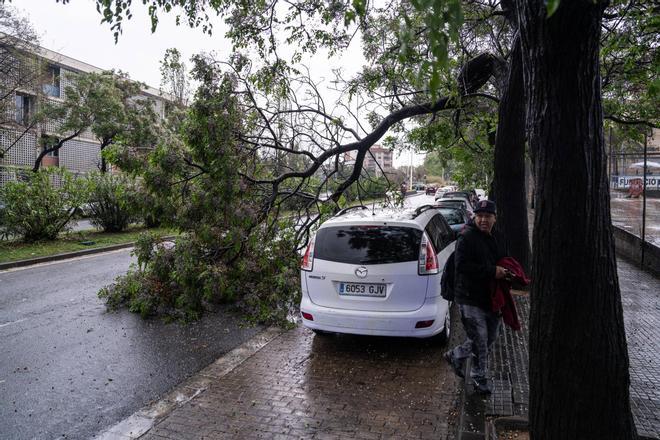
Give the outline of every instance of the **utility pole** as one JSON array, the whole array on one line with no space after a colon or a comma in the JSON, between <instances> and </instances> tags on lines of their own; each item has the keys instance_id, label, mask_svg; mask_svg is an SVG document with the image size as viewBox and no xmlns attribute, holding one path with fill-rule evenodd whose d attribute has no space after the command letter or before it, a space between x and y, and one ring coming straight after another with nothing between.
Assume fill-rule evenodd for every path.
<instances>
[{"instance_id":1,"label":"utility pole","mask_svg":"<svg viewBox=\"0 0 660 440\"><path fill-rule=\"evenodd\" d=\"M644 157L643 180L643 195L642 220L641 243L641 268L644 269L645 251L645 240L646 206L646 191L647 169L647 136L645 133L644 138Z\"/></svg>"},{"instance_id":2,"label":"utility pole","mask_svg":"<svg viewBox=\"0 0 660 440\"><path fill-rule=\"evenodd\" d=\"M412 192L413 186L413 151L411 148L410 153L410 189Z\"/></svg>"}]
</instances>

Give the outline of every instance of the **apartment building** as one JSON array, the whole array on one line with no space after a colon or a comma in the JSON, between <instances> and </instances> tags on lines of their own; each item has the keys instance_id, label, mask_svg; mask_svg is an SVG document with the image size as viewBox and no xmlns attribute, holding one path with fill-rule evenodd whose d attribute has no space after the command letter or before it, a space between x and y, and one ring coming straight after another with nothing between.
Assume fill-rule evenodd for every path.
<instances>
[{"instance_id":1,"label":"apartment building","mask_svg":"<svg viewBox=\"0 0 660 440\"><path fill-rule=\"evenodd\" d=\"M389 172L393 170L393 152L390 150L377 145L375 145L370 148L370 154L367 152L363 165L363 169L373 174L378 175L382 174L384 172ZM344 163L346 166L355 164L355 152L349 152L344 155Z\"/></svg>"},{"instance_id":2,"label":"apartment building","mask_svg":"<svg viewBox=\"0 0 660 440\"><path fill-rule=\"evenodd\" d=\"M17 62L13 74L26 75L33 74L35 68L39 70L38 81L23 82L31 86L23 86L11 91L11 96L6 97L8 104L4 105L7 114L0 120L0 147L4 152L4 157L0 157L0 185L18 178L32 168L42 145L40 138L54 134L56 121L47 121L30 125L30 118L41 100L46 99L56 102L61 102L65 99L67 86L71 85L76 73L102 73L102 69L45 48L37 47L30 55ZM65 143L62 148L45 157L42 162L42 166L56 166L64 168L76 174L83 174L99 169L100 159L100 143L89 130L77 137ZM156 113L163 118L165 113L165 105L168 97L155 88L146 87L140 97L151 99Z\"/></svg>"}]
</instances>

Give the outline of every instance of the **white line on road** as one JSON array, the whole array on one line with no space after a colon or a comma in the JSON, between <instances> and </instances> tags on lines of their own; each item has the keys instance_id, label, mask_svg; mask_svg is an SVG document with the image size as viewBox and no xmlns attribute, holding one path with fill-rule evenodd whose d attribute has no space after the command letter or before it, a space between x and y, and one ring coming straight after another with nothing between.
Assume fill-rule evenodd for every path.
<instances>
[{"instance_id":1,"label":"white line on road","mask_svg":"<svg viewBox=\"0 0 660 440\"><path fill-rule=\"evenodd\" d=\"M0 324L0 328L13 324L19 323L27 320L27 318L26 318L15 321L4 323L5 324Z\"/></svg>"},{"instance_id":2,"label":"white line on road","mask_svg":"<svg viewBox=\"0 0 660 440\"><path fill-rule=\"evenodd\" d=\"M270 327L219 358L213 363L177 386L170 392L159 400L143 408L127 418L108 428L96 436L93 440L124 440L137 439L146 433L158 422L164 419L175 409L189 402L208 388L210 384L219 380L239 366L265 346L283 333L280 328Z\"/></svg>"}]
</instances>

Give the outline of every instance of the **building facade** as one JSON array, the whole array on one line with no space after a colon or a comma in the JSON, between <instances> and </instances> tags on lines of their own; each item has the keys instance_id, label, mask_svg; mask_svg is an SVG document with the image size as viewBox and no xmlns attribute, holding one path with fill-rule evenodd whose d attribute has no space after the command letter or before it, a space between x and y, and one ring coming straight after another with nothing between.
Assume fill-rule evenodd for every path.
<instances>
[{"instance_id":1,"label":"building facade","mask_svg":"<svg viewBox=\"0 0 660 440\"><path fill-rule=\"evenodd\" d=\"M390 150L377 145L373 145L365 157L363 165L363 169L372 174L381 175L385 172L389 172L393 170L393 152ZM347 166L351 166L355 164L355 152L344 153L344 164Z\"/></svg>"},{"instance_id":2,"label":"building facade","mask_svg":"<svg viewBox=\"0 0 660 440\"><path fill-rule=\"evenodd\" d=\"M6 114L0 122L0 147L4 153L0 159L0 185L13 180L19 179L21 175L31 170L41 150L42 137L55 135L57 121L47 121L35 124L30 122L32 116L42 101L62 102L66 97L66 88L70 86L75 75L82 73L102 73L102 69L47 49L39 47L34 52L14 63L17 74L33 74L33 69L39 69L38 81L26 81L11 91L3 107ZM85 174L100 168L100 143L89 129L79 136L68 141L58 150L43 158L41 166L57 166L68 170L75 174ZM147 86L142 92L142 97L152 99L154 111L160 116L164 118L166 98L159 90ZM32 66L25 67L27 59Z\"/></svg>"}]
</instances>

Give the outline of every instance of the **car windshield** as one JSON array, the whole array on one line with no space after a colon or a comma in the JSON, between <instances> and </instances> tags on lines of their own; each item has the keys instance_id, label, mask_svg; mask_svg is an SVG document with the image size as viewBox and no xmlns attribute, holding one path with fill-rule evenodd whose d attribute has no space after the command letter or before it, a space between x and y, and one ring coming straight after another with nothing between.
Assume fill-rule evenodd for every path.
<instances>
[{"instance_id":1,"label":"car windshield","mask_svg":"<svg viewBox=\"0 0 660 440\"><path fill-rule=\"evenodd\" d=\"M342 226L322 228L317 233L314 250L314 257L323 260L353 264L382 264L414 261L418 260L422 231L414 228L393 226L362 225L358 226Z\"/></svg>"},{"instance_id":2,"label":"car windshield","mask_svg":"<svg viewBox=\"0 0 660 440\"><path fill-rule=\"evenodd\" d=\"M454 225L461 224L465 223L464 219L459 210L447 208L443 208L445 209L440 209L440 212L447 221L449 225Z\"/></svg>"}]
</instances>

